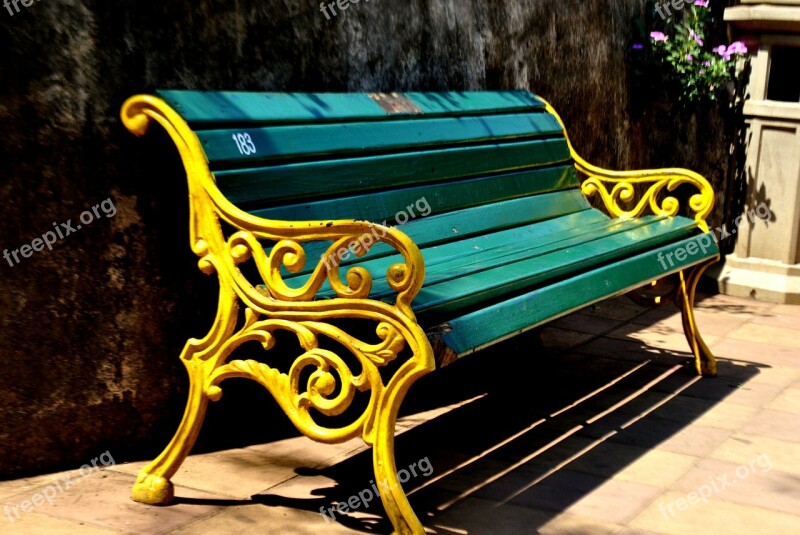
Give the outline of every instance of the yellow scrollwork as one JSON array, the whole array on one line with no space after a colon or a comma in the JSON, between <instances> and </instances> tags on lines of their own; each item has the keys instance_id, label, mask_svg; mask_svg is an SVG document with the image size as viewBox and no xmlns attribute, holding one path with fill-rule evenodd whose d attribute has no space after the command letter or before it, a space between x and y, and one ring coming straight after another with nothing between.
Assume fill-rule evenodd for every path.
<instances>
[{"instance_id":1,"label":"yellow scrollwork","mask_svg":"<svg viewBox=\"0 0 800 535\"><path fill-rule=\"evenodd\" d=\"M127 100L122 109L122 121L133 134L143 135L154 120L172 137L187 171L190 201L190 244L203 274L217 274L220 287L218 311L209 333L202 339L189 339L181 356L190 376L190 391L185 413L176 435L161 455L141 471L133 490L134 499L148 504L166 504L173 498L171 479L195 442L209 401L221 399L220 383L230 377L245 377L256 381L268 389L300 432L321 442L341 442L359 434L374 447L375 473L400 490L393 455L394 421L404 395L414 380L435 368L432 349L410 306L422 286L426 269L419 249L408 236L396 229L358 220L312 221L281 221L258 218L237 208L218 190L199 139L178 113L160 98L141 94ZM350 267L342 279L336 252L360 242L359 257L371 248L359 239L368 234L397 250L403 260L390 266L385 274L387 285L398 294L392 303L369 298L374 276L362 267ZM237 360L232 354L247 342L259 342L268 358L274 347L276 330L294 334L301 351L286 373L257 359ZM380 496L394 525L402 533L425 533L402 490ZM321 426L312 417L313 410L328 417L346 412L357 392L369 392L369 401L362 413L337 429ZM296 275L307 265L306 243L323 241L331 243L302 283L284 281L283 270ZM367 343L330 322L343 319L373 322L377 343ZM396 360L401 353L408 356L389 379L382 378L378 368ZM261 280L253 284L239 268L252 261ZM326 280L336 294L336 298L314 300ZM333 341L346 355L319 346L320 336ZM245 312L243 325L238 325L241 304ZM234 229L226 239L223 223ZM358 373L353 373L347 361L357 366Z\"/></svg>"},{"instance_id":2,"label":"yellow scrollwork","mask_svg":"<svg viewBox=\"0 0 800 535\"><path fill-rule=\"evenodd\" d=\"M275 343L274 330L285 330L295 334L304 352L293 363L288 373L282 373L268 365L254 360L232 360L215 368L207 380L206 390L218 396L222 393L214 388L224 379L236 377L252 378L269 390L296 427L313 439L325 442L340 442L354 437L361 431L368 435L372 434L373 416L376 401L382 396L384 386L378 368L394 360L405 345L405 339L397 327L388 323L380 323L375 331L381 342L374 344L366 343L327 323L315 322L294 322L270 319L257 320L257 315L248 310L246 325L226 342L217 358L223 363L236 348L247 342L257 341L267 350L272 349ZM349 408L356 392L371 391L370 401L360 416L347 426L336 429L325 428L314 422L311 411L315 410L327 416L338 416ZM319 334L334 339L351 353L358 362L360 373L356 376L341 357L332 351L320 348L318 342ZM300 376L308 367L315 368L309 376L305 385L301 384ZM333 398L329 398L339 385L339 393Z\"/></svg>"},{"instance_id":3,"label":"yellow scrollwork","mask_svg":"<svg viewBox=\"0 0 800 535\"><path fill-rule=\"evenodd\" d=\"M709 182L702 176L688 169L670 168L649 170L617 171L604 169L586 162L573 148L560 117L550 104L545 101L547 111L553 115L562 127L577 171L583 174L586 178L582 184L582 192L588 197L599 194L610 216L628 218L639 217L648 210L655 215L666 216L677 216L681 203L674 197L669 195L661 199L661 195L664 190L672 193L679 185L686 184L696 187L699 191L691 196L688 203L690 209L695 213L694 219L705 233L709 230L706 220L714 205L714 192ZM636 185L649 185L640 198L636 200Z\"/></svg>"}]
</instances>

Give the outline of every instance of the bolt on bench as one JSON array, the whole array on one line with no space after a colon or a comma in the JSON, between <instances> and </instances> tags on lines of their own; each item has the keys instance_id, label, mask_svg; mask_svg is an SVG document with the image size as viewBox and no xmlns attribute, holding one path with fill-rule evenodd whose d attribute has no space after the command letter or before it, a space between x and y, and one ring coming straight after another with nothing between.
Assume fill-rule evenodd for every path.
<instances>
[{"instance_id":1,"label":"bolt on bench","mask_svg":"<svg viewBox=\"0 0 800 535\"><path fill-rule=\"evenodd\" d=\"M178 431L163 453L139 473L132 499L149 504L167 504L174 498L171 479L195 442L209 401L220 400L222 380L248 377L267 388L299 431L315 440L334 444L361 435L373 448L375 481L387 481L392 488L380 496L397 533L424 533L399 482L394 457L394 430L398 409L408 389L418 378L463 356L592 303L645 286L672 273L680 274L675 298L681 309L685 333L701 375L715 375L715 359L698 333L693 316L694 290L704 269L720 255L706 222L715 197L706 179L685 169L615 172L592 166L574 152L558 115L545 101L525 91L381 94L288 94L165 90L129 98L121 113L126 128L141 136L154 120L168 132L180 152L188 177L190 204L190 243L203 272L220 279L217 317L205 338L188 340L181 356L191 378L188 403ZM688 203L694 219L679 216L679 201L671 194L678 186L692 188ZM598 194L610 216L590 206L586 198ZM406 224L389 228L387 220Z\"/></svg>"}]
</instances>

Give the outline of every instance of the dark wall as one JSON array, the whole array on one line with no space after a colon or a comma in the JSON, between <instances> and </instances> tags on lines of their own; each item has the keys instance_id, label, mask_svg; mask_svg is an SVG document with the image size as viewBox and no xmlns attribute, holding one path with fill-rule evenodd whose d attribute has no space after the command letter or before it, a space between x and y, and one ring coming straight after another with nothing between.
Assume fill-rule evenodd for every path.
<instances>
[{"instance_id":1,"label":"dark wall","mask_svg":"<svg viewBox=\"0 0 800 535\"><path fill-rule=\"evenodd\" d=\"M12 16L0 9L0 200L0 248L14 250L71 218L74 226L82 212L111 197L117 214L98 219L13 266L0 258L0 412L0 476L11 476L82 463L108 449L118 458L153 455L169 437L181 413L187 384L177 356L187 336L202 336L210 324L215 282L199 274L188 246L186 188L178 159L166 137L155 129L140 141L123 130L117 114L126 97L159 87L291 91L377 91L527 88L549 99L561 111L576 146L592 161L616 168L668 163L694 167L722 187L729 172L727 118L716 109L676 116L667 95L632 94L627 62L632 42L632 21L646 9L641 0L363 0L329 22L313 0L91 1L49 0L35 3ZM247 409L246 399L227 392L222 412ZM259 406L266 427L272 414ZM235 439L248 440L244 430ZM633 110L634 97L643 105Z\"/></svg>"}]
</instances>

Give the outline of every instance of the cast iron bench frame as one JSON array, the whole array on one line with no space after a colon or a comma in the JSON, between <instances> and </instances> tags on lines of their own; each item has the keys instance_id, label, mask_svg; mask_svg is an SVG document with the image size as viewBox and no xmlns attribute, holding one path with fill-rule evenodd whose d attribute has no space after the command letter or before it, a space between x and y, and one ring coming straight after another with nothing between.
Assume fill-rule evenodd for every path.
<instances>
[{"instance_id":1,"label":"cast iron bench frame","mask_svg":"<svg viewBox=\"0 0 800 535\"><path fill-rule=\"evenodd\" d=\"M258 218L234 206L217 188L206 154L195 132L178 112L157 96L137 95L123 104L122 119L128 130L141 137L154 120L164 128L177 146L187 173L190 202L190 245L199 260L201 272L219 277L219 305L213 326L203 339L189 339L180 357L189 374L190 390L184 416L176 434L162 454L139 473L131 498L147 504L169 504L175 491L170 480L188 454L198 435L208 402L221 399L220 381L235 377L253 379L268 389L299 431L316 441L331 443L341 442L359 435L373 448L375 480L389 482L391 490L380 495L386 511L397 533L425 533L398 480L394 457L394 428L399 407L407 391L417 379L452 360L452 356L436 354L443 344L436 334L421 327L410 304L423 286L425 263L419 248L401 229L381 226L364 220L308 221L281 221ZM586 177L580 188L585 196L599 195L610 217L636 218L647 212L672 217L679 211L678 201L672 196L659 200L660 193L688 183L699 190L688 201L698 228L708 234L706 219L713 206L714 192L706 179L691 171L677 168L621 172L609 171L587 163L575 151L564 131L575 169ZM360 236L378 231L383 235L379 238L403 256L387 270L387 282L397 295L393 303L369 299L369 285L359 273L341 280L335 251L352 246ZM698 373L708 377L716 374L715 359L697 331L693 311L695 288L704 270L718 259L718 255L680 270L674 297L681 311L685 335L694 354ZM278 330L294 333L305 352L297 358L287 374L254 360L227 360L244 343L256 341L271 350ZM302 243L321 240L333 242L325 257L333 260L333 267L318 265L303 289L290 288L282 278L281 270L297 271L306 261ZM311 416L312 408L327 416L340 414L356 391L372 390L367 410L354 422L338 430L319 426ZM370 345L329 322L345 318L359 318L378 322L377 333L382 342ZM356 378L340 357L318 346L319 336L329 337L348 349L361 362L363 372ZM238 266L254 257L263 264L264 286L254 285L245 279ZM381 378L378 368L395 359L403 349L411 354L388 381ZM337 295L334 299L314 300L326 279ZM308 366L317 368L303 386L300 373ZM269 240L276 244L268 255L258 240ZM546 109L564 126L554 109L545 102ZM237 231L226 238L223 224ZM339 393L330 399L338 383L332 371L339 376ZM239 320L240 303L244 305L244 323ZM381 95L369 95L377 102L388 99ZM397 95L389 95L388 101L398 101Z\"/></svg>"}]
</instances>

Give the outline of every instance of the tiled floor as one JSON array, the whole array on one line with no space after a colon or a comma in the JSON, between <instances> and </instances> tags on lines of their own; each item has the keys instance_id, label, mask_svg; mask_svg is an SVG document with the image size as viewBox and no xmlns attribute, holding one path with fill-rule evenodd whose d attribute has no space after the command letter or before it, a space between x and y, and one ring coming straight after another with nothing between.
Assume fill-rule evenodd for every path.
<instances>
[{"instance_id":1,"label":"tiled floor","mask_svg":"<svg viewBox=\"0 0 800 535\"><path fill-rule=\"evenodd\" d=\"M710 533L800 533L800 307L774 305L716 295L699 301L698 325L719 359L719 378L700 381L694 374L675 308L647 309L621 298L572 314L545 328L470 357L419 382L411 391L397 442L397 462L399 469L427 459L430 469L407 482L412 504L431 534L546 533L587 534ZM7 507L0 521L0 533L39 534L181 533L214 534L265 533L388 533L390 529L379 504L329 520L318 513L371 486L371 452L358 441L327 447L299 437L238 449L191 456L175 477L177 504L163 508L145 506L128 500L130 488L143 462L122 464L81 477L75 472L0 483L0 504ZM57 486L66 474L72 476L73 487ZM18 507L28 499L29 513Z\"/></svg>"}]
</instances>

